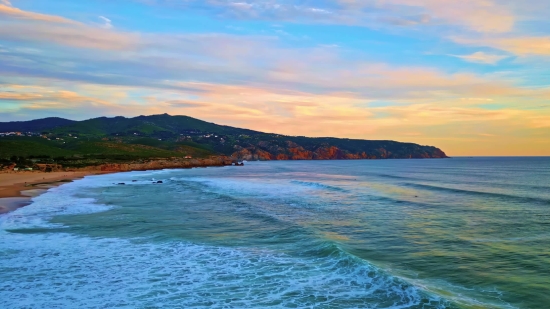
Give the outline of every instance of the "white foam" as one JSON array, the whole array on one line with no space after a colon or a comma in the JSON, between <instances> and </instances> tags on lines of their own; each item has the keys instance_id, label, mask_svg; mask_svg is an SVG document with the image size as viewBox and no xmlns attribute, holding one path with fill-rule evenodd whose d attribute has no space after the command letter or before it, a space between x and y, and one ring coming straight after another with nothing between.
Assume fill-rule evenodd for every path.
<instances>
[{"instance_id":1,"label":"white foam","mask_svg":"<svg viewBox=\"0 0 550 309\"><path fill-rule=\"evenodd\" d=\"M455 303L460 304L467 308L471 307L511 309L518 309L520 308L506 302L502 298L504 293L494 288L489 290L476 288L467 288L463 286L452 284L444 280L434 280L422 281L409 279L409 281L422 288L433 293L437 293L444 290L446 295L446 299ZM483 301L477 299L471 296L471 292L478 290L484 297Z\"/></svg>"},{"instance_id":2,"label":"white foam","mask_svg":"<svg viewBox=\"0 0 550 309\"><path fill-rule=\"evenodd\" d=\"M22 230L35 227L58 227L47 221L54 216L91 213L108 210L110 206L98 204L96 200L83 195L81 191L112 187L112 183L126 182L137 177L151 177L142 173L123 173L87 178L55 188L34 199L32 204L0 218L0 308L109 308L113 307L134 308L156 307L171 308L286 308L290 307L307 308L407 308L428 301L424 308L445 308L445 304L438 298L427 299L417 288L393 277L385 275L364 261L337 253L327 257L298 258L272 251L253 248L227 248L176 242L155 243L146 239L93 238L56 232L27 234L9 232L17 229ZM295 186L270 180L250 181L245 188L238 180L198 178L193 181L203 182L220 190L229 190L237 194L270 195L292 194L292 190L312 190L306 186Z\"/></svg>"},{"instance_id":3,"label":"white foam","mask_svg":"<svg viewBox=\"0 0 550 309\"><path fill-rule=\"evenodd\" d=\"M383 276L368 264L356 264L334 257L307 259L294 258L281 254L244 248L234 249L179 243L139 243L118 239L95 239L58 233L42 235L14 234L0 240L0 290L2 294L0 308L99 308L118 307L135 308L139 307L188 308L242 308L333 307L350 308L365 307L390 308L408 308L421 302L422 298L417 289L391 277ZM437 299L432 299L433 305L425 308L445 308Z\"/></svg>"},{"instance_id":4,"label":"white foam","mask_svg":"<svg viewBox=\"0 0 550 309\"><path fill-rule=\"evenodd\" d=\"M184 181L201 183L214 192L225 193L236 197L250 196L268 198L278 198L282 196L309 196L305 193L316 189L308 186L298 186L294 185L288 181L282 181L275 179L259 179L220 178L192 177L194 178L172 178L177 180Z\"/></svg>"},{"instance_id":5,"label":"white foam","mask_svg":"<svg viewBox=\"0 0 550 309\"><path fill-rule=\"evenodd\" d=\"M81 190L105 186L109 185L108 179L103 178L90 177L57 187L49 189L46 193L33 198L30 205L18 209L13 212L0 216L0 231L4 230L43 227L59 227L47 221L55 216L64 215L85 214L106 211L112 208L106 205L98 204L94 198L87 198L78 196Z\"/></svg>"}]
</instances>

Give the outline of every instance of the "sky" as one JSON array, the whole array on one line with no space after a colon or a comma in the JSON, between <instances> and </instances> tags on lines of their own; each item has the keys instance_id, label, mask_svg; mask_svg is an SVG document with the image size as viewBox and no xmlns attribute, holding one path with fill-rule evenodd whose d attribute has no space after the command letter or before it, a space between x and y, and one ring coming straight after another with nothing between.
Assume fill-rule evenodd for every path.
<instances>
[{"instance_id":1,"label":"sky","mask_svg":"<svg viewBox=\"0 0 550 309\"><path fill-rule=\"evenodd\" d=\"M483 156L550 155L550 0L483 0L117 0L0 0L0 121L20 121L54 116L77 120L103 116L132 116L158 114L185 115L216 123L281 134L393 140L437 146L452 156Z\"/></svg>"}]
</instances>

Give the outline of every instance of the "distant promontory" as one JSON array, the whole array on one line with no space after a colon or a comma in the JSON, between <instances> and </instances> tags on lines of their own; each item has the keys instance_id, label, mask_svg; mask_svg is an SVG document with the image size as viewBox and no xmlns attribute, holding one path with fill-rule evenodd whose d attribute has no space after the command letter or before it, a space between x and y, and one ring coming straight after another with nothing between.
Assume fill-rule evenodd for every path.
<instances>
[{"instance_id":1,"label":"distant promontory","mask_svg":"<svg viewBox=\"0 0 550 309\"><path fill-rule=\"evenodd\" d=\"M127 162L133 160L157 158L205 158L219 155L230 157L235 160L319 160L366 159L447 158L446 154L437 147L385 140L366 140L326 137L316 138L300 136L290 136L256 131L211 123L186 116L173 116L163 114L130 118L120 117L103 117L80 121L76 121L60 118L47 118L29 121L15 122L0 122L0 158L3 164L21 159L34 162L63 164L65 166L83 166L108 162Z\"/></svg>"}]
</instances>

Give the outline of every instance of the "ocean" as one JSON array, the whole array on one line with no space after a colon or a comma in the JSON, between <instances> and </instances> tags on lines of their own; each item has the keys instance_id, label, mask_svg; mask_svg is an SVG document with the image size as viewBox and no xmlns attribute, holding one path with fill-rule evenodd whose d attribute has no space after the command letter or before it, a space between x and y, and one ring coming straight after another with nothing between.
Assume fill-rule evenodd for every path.
<instances>
[{"instance_id":1,"label":"ocean","mask_svg":"<svg viewBox=\"0 0 550 309\"><path fill-rule=\"evenodd\" d=\"M303 161L248 162L244 167L205 168L121 173L89 177L55 188L33 199L33 204L0 217L0 308L425 308L548 308L550 304L550 158L476 158L408 160Z\"/></svg>"}]
</instances>

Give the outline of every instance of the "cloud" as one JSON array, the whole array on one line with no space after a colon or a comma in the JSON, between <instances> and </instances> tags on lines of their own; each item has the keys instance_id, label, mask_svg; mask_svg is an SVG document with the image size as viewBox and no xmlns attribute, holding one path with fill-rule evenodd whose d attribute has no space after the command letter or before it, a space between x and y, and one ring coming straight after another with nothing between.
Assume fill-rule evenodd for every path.
<instances>
[{"instance_id":1,"label":"cloud","mask_svg":"<svg viewBox=\"0 0 550 309\"><path fill-rule=\"evenodd\" d=\"M167 104L172 107L179 108L192 108L203 107L207 107L211 106L211 104L203 102L199 102L188 100L184 100L179 99L175 100L168 100L163 103ZM155 101L159 102L156 100L155 100Z\"/></svg>"},{"instance_id":2,"label":"cloud","mask_svg":"<svg viewBox=\"0 0 550 309\"><path fill-rule=\"evenodd\" d=\"M519 36L517 37L480 37L476 38L462 37L452 37L451 39L456 42L461 44L479 46L486 46L502 50L521 56L550 56L550 37Z\"/></svg>"},{"instance_id":3,"label":"cloud","mask_svg":"<svg viewBox=\"0 0 550 309\"><path fill-rule=\"evenodd\" d=\"M402 14L403 11L418 10L422 12L432 20L433 24L448 24L460 26L478 32L508 32L514 27L515 17L509 9L497 1L491 0L467 0L458 2L453 0L387 0L382 2L384 7L394 14L398 13ZM344 0L342 2L346 3L350 1ZM361 1L351 1L352 3Z\"/></svg>"},{"instance_id":4,"label":"cloud","mask_svg":"<svg viewBox=\"0 0 550 309\"><path fill-rule=\"evenodd\" d=\"M346 60L339 54L340 48L315 47L309 48L281 48L275 38L216 34L141 34L94 27L76 23L62 25L47 22L39 27L26 23L14 23L8 27L0 27L0 39L15 41L48 43L59 54L59 46L104 50L103 54L82 52L75 54L64 52L63 60L57 57L46 59L41 55L25 55L19 52L11 53L12 60L0 66L0 72L30 76L47 76L60 79L107 84L174 88L174 84L162 82L166 80L193 80L226 84L254 82L264 84L271 84L280 89L303 89L310 92L324 92L347 91L360 94L369 99L414 100L427 97L436 98L472 96L477 97L500 95L517 95L522 92L505 82L485 80L472 74L446 74L434 69L418 67L392 67L387 65ZM500 60L497 56L480 52L465 56L458 56L465 60L488 63ZM36 66L31 62L53 64L50 66ZM110 20L101 15L106 24L110 26ZM109 51L122 51L128 54L113 53ZM255 6L243 5L249 10Z\"/></svg>"},{"instance_id":5,"label":"cloud","mask_svg":"<svg viewBox=\"0 0 550 309\"><path fill-rule=\"evenodd\" d=\"M77 118L81 115L94 115L116 113L124 113L131 109L132 102L128 101L122 104L118 104L125 100L115 88L109 89L109 93L88 93L87 87L76 87L70 90L56 83L51 83L46 86L11 84L0 84L0 102L5 102L0 104L7 104L8 108L0 108L0 114L4 112L11 113L13 117L32 118L42 118L46 116L50 116L59 115L70 118ZM9 102L16 102L16 105L10 105Z\"/></svg>"},{"instance_id":6,"label":"cloud","mask_svg":"<svg viewBox=\"0 0 550 309\"><path fill-rule=\"evenodd\" d=\"M103 16L99 16L98 18L102 21L102 23L101 27L105 29L109 29L113 28L113 26L111 20Z\"/></svg>"},{"instance_id":7,"label":"cloud","mask_svg":"<svg viewBox=\"0 0 550 309\"><path fill-rule=\"evenodd\" d=\"M124 50L131 51L152 49L161 50L165 48L171 51L203 50L208 47L210 53L216 53L220 56L231 57L235 54L249 53L253 54L256 48L269 38L264 37L250 37L244 39L238 36L218 34L205 34L169 35L158 33L141 34L130 32L118 31L113 28L111 20L103 16L98 16L102 23L99 28L84 24L57 16L40 14L21 10L14 8L9 8L17 11L20 16L26 16L36 22L43 22L39 26L26 22L11 22L3 27L0 19L0 40L6 40L18 42L37 42L86 49L113 50ZM55 24L51 21L66 23L70 25ZM214 43L224 48L214 48ZM2 6L0 4L0 15Z\"/></svg>"},{"instance_id":8,"label":"cloud","mask_svg":"<svg viewBox=\"0 0 550 309\"><path fill-rule=\"evenodd\" d=\"M467 101L475 101L486 102L490 102L494 101L494 99L486 98L460 98L460 100Z\"/></svg>"},{"instance_id":9,"label":"cloud","mask_svg":"<svg viewBox=\"0 0 550 309\"><path fill-rule=\"evenodd\" d=\"M475 53L468 55L450 55L459 58L465 61L477 63L488 64L495 64L504 59L508 57L507 56L491 54L489 54L482 52L475 52Z\"/></svg>"},{"instance_id":10,"label":"cloud","mask_svg":"<svg viewBox=\"0 0 550 309\"><path fill-rule=\"evenodd\" d=\"M67 27L53 24L49 25L38 26L26 23L14 23L7 27L0 27L0 39L18 42L40 42L50 44L57 44L80 48L111 50L117 50L130 49L138 43L139 39L138 34L115 32L89 26L76 24L71 27Z\"/></svg>"},{"instance_id":11,"label":"cloud","mask_svg":"<svg viewBox=\"0 0 550 309\"><path fill-rule=\"evenodd\" d=\"M4 20L0 20L0 40L5 40L17 42L40 42L50 44L57 44L80 48L95 49L108 49L117 50L130 49L138 43L139 39L138 34L110 31L112 25L111 21L107 18L103 16L98 16L102 21L100 28L95 27L81 23L77 21L54 15L50 15L21 10L7 5L0 4L0 16L8 17Z\"/></svg>"},{"instance_id":12,"label":"cloud","mask_svg":"<svg viewBox=\"0 0 550 309\"><path fill-rule=\"evenodd\" d=\"M350 93L361 96L366 100L390 100L402 103L420 100L437 100L468 97L489 99L500 96L528 97L541 95L536 91L515 87L511 82L469 73L449 74L435 68L408 66L393 66L388 64L348 59L341 54L340 48L329 47L291 48L281 46L272 38L215 34L168 35L130 34L113 30L86 28L82 31L68 30L67 35L62 35L65 28L59 29L54 25L26 30L23 24L18 33L26 33L25 39L35 39L40 42L45 38L56 35L51 41L61 44L44 53L24 53L19 50L3 53L9 61L0 64L0 73L6 76L39 77L85 83L142 87L171 90L197 90L198 84L190 82L230 85L253 85L262 88L266 85L279 91L317 93ZM102 52L81 50L77 53L64 49L62 45L98 49ZM11 33L0 28L0 37L10 37ZM93 42L96 36L104 41Z\"/></svg>"},{"instance_id":13,"label":"cloud","mask_svg":"<svg viewBox=\"0 0 550 309\"><path fill-rule=\"evenodd\" d=\"M534 136L550 133L550 109L524 110L517 106L512 106L495 110L488 110L475 105L476 100L464 105L461 99L452 102L438 101L388 105L374 108L357 108L361 103L368 102L363 96L350 93L327 93L319 94L256 86L187 82L181 82L180 87L186 91L122 86L103 86L73 82L32 79L26 78L27 85L0 84L0 97L9 102L18 99L18 108L0 109L0 117L6 116L2 112L8 112L11 119L24 119L51 116L59 116L78 119L101 116L153 114L164 113L187 115L222 124L249 128L261 131L292 135L325 136L336 136L354 138L411 140L422 144L435 144L450 153L470 155L483 150L481 154L498 154L497 149L507 149L520 142L509 132L525 131ZM507 153L520 154L545 154L545 143L531 140L530 146L520 151L509 149ZM487 137L491 138L491 148L486 148Z\"/></svg>"},{"instance_id":14,"label":"cloud","mask_svg":"<svg viewBox=\"0 0 550 309\"><path fill-rule=\"evenodd\" d=\"M8 92L4 92L4 93L0 92L0 100L21 101L35 100L39 100L43 98L44 97L40 94L24 93Z\"/></svg>"},{"instance_id":15,"label":"cloud","mask_svg":"<svg viewBox=\"0 0 550 309\"><path fill-rule=\"evenodd\" d=\"M0 4L3 4L7 6L12 6L11 2L8 0L0 0Z\"/></svg>"},{"instance_id":16,"label":"cloud","mask_svg":"<svg viewBox=\"0 0 550 309\"><path fill-rule=\"evenodd\" d=\"M539 115L531 118L531 126L538 129L543 128L550 128L550 115Z\"/></svg>"},{"instance_id":17,"label":"cloud","mask_svg":"<svg viewBox=\"0 0 550 309\"><path fill-rule=\"evenodd\" d=\"M43 106L53 106L69 108L74 107L74 104L84 103L84 102L113 107L113 104L101 99L83 96L73 91L61 90L53 91L51 90L43 91L25 92L20 92L16 93L12 92L0 92L0 100L11 101L30 102L28 103L22 103L25 108L43 108Z\"/></svg>"},{"instance_id":18,"label":"cloud","mask_svg":"<svg viewBox=\"0 0 550 309\"><path fill-rule=\"evenodd\" d=\"M219 16L224 18L270 20L304 23L355 25L379 28L384 25L397 26L416 26L421 25L432 26L451 25L479 32L509 32L513 27L516 19L511 10L497 0L467 0L459 2L452 0L387 0L383 1L369 0L327 0L311 2L303 1L298 2L289 0L249 0L245 1L219 0L204 1L194 0L182 0L178 1L168 0L149 0L148 4L163 5L189 10L198 10Z\"/></svg>"},{"instance_id":19,"label":"cloud","mask_svg":"<svg viewBox=\"0 0 550 309\"><path fill-rule=\"evenodd\" d=\"M53 23L70 24L78 24L78 22L62 17L58 16L42 14L28 11L24 11L17 8L13 7L9 4L9 0L1 3L0 6L0 16L10 19L14 19L36 21L49 22Z\"/></svg>"}]
</instances>

